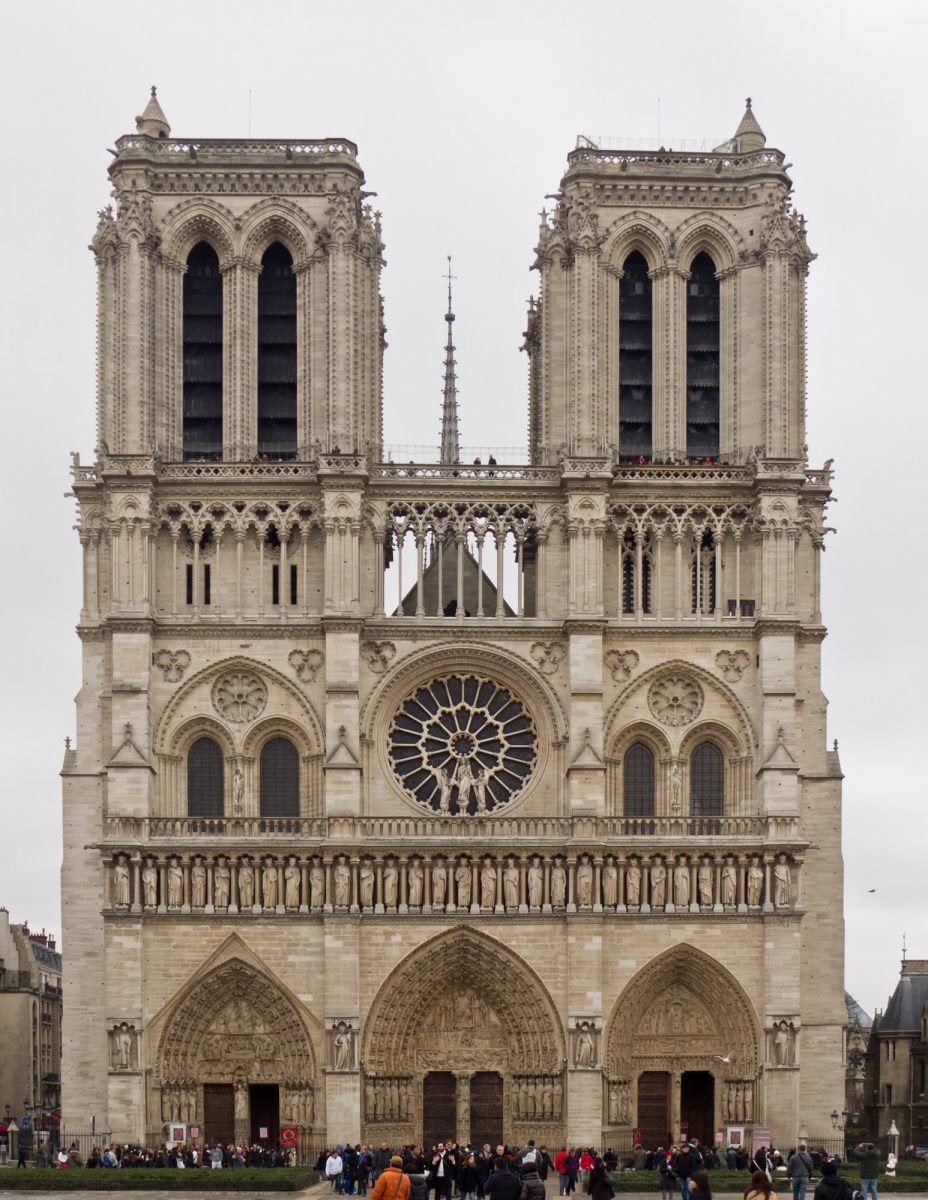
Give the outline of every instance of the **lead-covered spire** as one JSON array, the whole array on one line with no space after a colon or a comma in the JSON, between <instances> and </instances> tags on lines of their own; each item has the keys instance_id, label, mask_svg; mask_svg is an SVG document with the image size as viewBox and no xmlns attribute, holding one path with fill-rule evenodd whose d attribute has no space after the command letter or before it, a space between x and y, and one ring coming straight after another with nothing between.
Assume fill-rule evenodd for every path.
<instances>
[{"instance_id":1,"label":"lead-covered spire","mask_svg":"<svg viewBox=\"0 0 928 1200\"><path fill-rule=\"evenodd\" d=\"M451 257L449 254L447 275L448 291L448 305L445 317L447 327L441 433L440 463L445 464L455 464L460 462L460 452L456 382L454 350L452 328L455 317L452 308L452 288Z\"/></svg>"}]
</instances>

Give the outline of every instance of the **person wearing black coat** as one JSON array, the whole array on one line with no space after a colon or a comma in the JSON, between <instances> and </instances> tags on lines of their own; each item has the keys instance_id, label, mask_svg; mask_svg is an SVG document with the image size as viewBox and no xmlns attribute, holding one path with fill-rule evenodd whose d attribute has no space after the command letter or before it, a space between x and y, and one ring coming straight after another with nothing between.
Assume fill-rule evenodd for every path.
<instances>
[{"instance_id":1,"label":"person wearing black coat","mask_svg":"<svg viewBox=\"0 0 928 1200\"><path fill-rule=\"evenodd\" d=\"M822 1164L823 1177L816 1186L814 1194L815 1200L851 1200L853 1190L850 1183L839 1175L837 1164L831 1161L827 1161Z\"/></svg>"},{"instance_id":2,"label":"person wearing black coat","mask_svg":"<svg viewBox=\"0 0 928 1200\"><path fill-rule=\"evenodd\" d=\"M545 1200L545 1185L538 1173L537 1168L533 1163L526 1163L523 1168L523 1176L521 1188L519 1195L519 1200Z\"/></svg>"},{"instance_id":3,"label":"person wearing black coat","mask_svg":"<svg viewBox=\"0 0 928 1200\"><path fill-rule=\"evenodd\" d=\"M519 1200L522 1186L517 1176L511 1171L505 1158L499 1157L496 1162L494 1172L485 1185L485 1195L492 1200Z\"/></svg>"}]
</instances>

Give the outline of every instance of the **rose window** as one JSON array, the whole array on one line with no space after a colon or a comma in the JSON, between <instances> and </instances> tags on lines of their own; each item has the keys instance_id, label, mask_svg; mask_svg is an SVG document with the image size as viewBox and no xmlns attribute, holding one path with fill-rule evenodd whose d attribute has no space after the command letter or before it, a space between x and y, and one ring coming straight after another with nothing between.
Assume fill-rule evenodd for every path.
<instances>
[{"instance_id":1,"label":"rose window","mask_svg":"<svg viewBox=\"0 0 928 1200\"><path fill-rule=\"evenodd\" d=\"M258 675L249 671L234 671L221 676L216 682L212 690L212 702L218 713L231 722L242 723L255 719L266 707L268 696L266 687Z\"/></svg>"},{"instance_id":2,"label":"rose window","mask_svg":"<svg viewBox=\"0 0 928 1200\"><path fill-rule=\"evenodd\" d=\"M404 701L394 718L388 734L388 750L392 768L405 791L424 807L436 813L470 815L494 811L509 802L525 787L537 759L537 734L531 717L513 693L489 680L470 675L452 674L423 685Z\"/></svg>"},{"instance_id":3,"label":"rose window","mask_svg":"<svg viewBox=\"0 0 928 1200\"><path fill-rule=\"evenodd\" d=\"M651 711L658 720L669 726L682 726L694 720L702 710L703 702L702 688L692 679L684 675L668 675L656 681L651 687L648 698Z\"/></svg>"}]
</instances>

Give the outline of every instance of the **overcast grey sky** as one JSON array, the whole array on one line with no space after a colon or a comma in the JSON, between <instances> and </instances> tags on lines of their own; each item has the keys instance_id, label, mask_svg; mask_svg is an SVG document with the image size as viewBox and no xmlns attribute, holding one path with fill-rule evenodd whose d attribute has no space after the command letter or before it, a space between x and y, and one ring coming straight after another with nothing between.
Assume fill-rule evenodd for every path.
<instances>
[{"instance_id":1,"label":"overcast grey sky","mask_svg":"<svg viewBox=\"0 0 928 1200\"><path fill-rule=\"evenodd\" d=\"M467 444L519 445L526 440L526 361L519 349L540 207L557 183L577 134L653 139L670 138L722 138L733 134L749 94L769 142L786 152L815 251L809 290L809 444L812 465L835 458L837 497L824 567L824 688L830 699L829 738L838 736L845 773L847 987L869 1011L883 1005L896 980L904 930L913 956L927 957L925 784L920 774L925 667L925 559L910 527L925 498L927 322L920 208L926 197L924 87L928 8L924 3L811 0L765 4L707 1L402 3L364 0L343 4L187 0L112 4L57 2L9 5L0 54L4 182L1 190L4 281L0 290L6 455L3 537L6 684L2 689L2 808L0 812L0 903L36 927L60 928L58 881L61 830L58 770L80 680L79 644L73 632L79 608L80 564L71 503L64 500L70 449L91 459L94 442L94 268L87 247L99 208L108 202L107 146L133 125L154 82L175 136L247 136L264 136L346 136L354 140L383 218L388 265L383 278L388 334L385 399L387 440L419 443L437 438L442 362L444 256L454 254L462 435Z\"/></svg>"}]
</instances>

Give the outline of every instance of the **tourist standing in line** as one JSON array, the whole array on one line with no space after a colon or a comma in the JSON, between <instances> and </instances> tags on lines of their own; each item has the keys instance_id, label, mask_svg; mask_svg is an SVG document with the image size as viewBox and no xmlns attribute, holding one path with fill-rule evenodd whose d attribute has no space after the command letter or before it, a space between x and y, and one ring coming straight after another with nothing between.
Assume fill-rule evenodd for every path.
<instances>
[{"instance_id":1,"label":"tourist standing in line","mask_svg":"<svg viewBox=\"0 0 928 1200\"><path fill-rule=\"evenodd\" d=\"M411 1186L410 1177L403 1172L403 1160L401 1156L395 1155L390 1158L388 1166L381 1174L370 1196L370 1200L410 1200Z\"/></svg>"},{"instance_id":2,"label":"tourist standing in line","mask_svg":"<svg viewBox=\"0 0 928 1200\"><path fill-rule=\"evenodd\" d=\"M337 1148L333 1149L326 1161L325 1168L325 1174L327 1179L330 1183L333 1191L342 1194L343 1173L344 1165L341 1157Z\"/></svg>"},{"instance_id":3,"label":"tourist standing in line","mask_svg":"<svg viewBox=\"0 0 928 1200\"><path fill-rule=\"evenodd\" d=\"M807 1151L806 1143L802 1143L789 1157L787 1165L787 1174L791 1182L793 1200L805 1200L808 1185L813 1173L813 1162ZM863 1185L860 1191L864 1192ZM874 1191L874 1200L877 1199ZM863 1176L860 1182L863 1184Z\"/></svg>"},{"instance_id":4,"label":"tourist standing in line","mask_svg":"<svg viewBox=\"0 0 928 1200\"><path fill-rule=\"evenodd\" d=\"M523 1175L521 1188L518 1200L545 1200L545 1185L539 1175L536 1161L523 1159Z\"/></svg>"}]
</instances>

